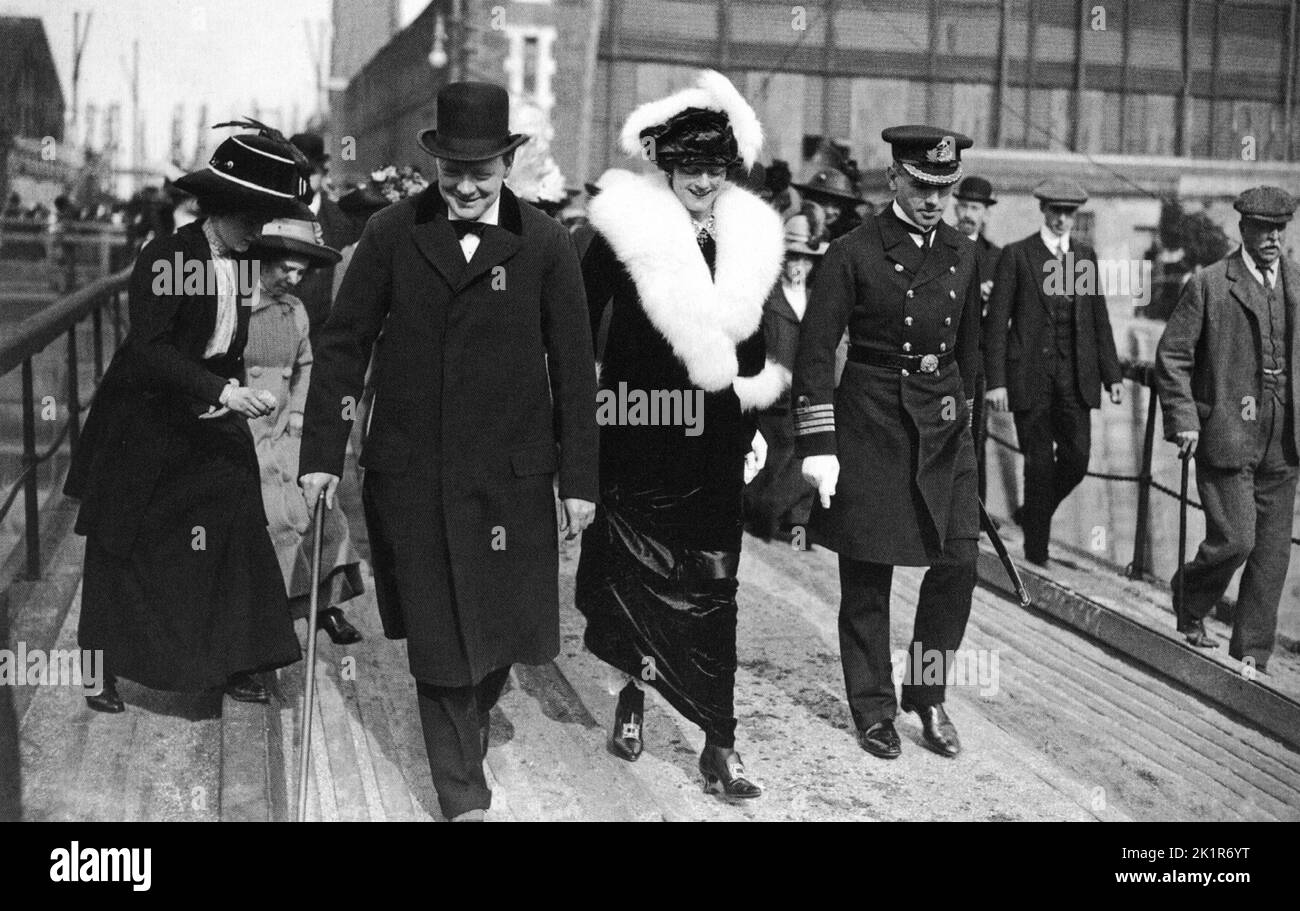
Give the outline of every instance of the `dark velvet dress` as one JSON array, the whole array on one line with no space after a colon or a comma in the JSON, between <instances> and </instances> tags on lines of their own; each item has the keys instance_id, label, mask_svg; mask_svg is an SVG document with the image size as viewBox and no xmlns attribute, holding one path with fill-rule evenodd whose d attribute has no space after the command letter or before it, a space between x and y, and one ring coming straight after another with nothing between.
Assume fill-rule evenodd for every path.
<instances>
[{"instance_id":1,"label":"dark velvet dress","mask_svg":"<svg viewBox=\"0 0 1300 911\"><path fill-rule=\"evenodd\" d=\"M732 747L736 723L732 699L736 667L737 571L742 534L741 510L744 463L756 426L731 387L709 393L692 384L686 368L643 310L634 282L604 237L596 234L583 260L583 271L595 338L607 305L612 307L601 363L601 389L676 390L703 400L703 421L696 436L681 426L654 426L606 423L600 429L600 502L594 523L584 532L577 578L576 605L588 620L584 643L597 657L655 687L682 715L702 728L711 744ZM757 375L766 362L762 327L736 347L740 376ZM712 274L716 252L713 239L705 235L700 251Z\"/></svg>"}]
</instances>

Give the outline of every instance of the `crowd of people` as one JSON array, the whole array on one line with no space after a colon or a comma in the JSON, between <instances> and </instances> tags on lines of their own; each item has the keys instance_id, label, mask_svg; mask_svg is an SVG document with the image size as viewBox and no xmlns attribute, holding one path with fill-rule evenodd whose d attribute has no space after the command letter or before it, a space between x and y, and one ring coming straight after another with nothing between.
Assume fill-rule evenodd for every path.
<instances>
[{"instance_id":1,"label":"crowd of people","mask_svg":"<svg viewBox=\"0 0 1300 911\"><path fill-rule=\"evenodd\" d=\"M261 674L300 660L292 618L310 594L310 518L323 500L322 626L340 646L362 639L342 610L364 587L338 492L349 446L360 445L361 493L377 605L386 636L405 639L433 781L447 819L481 820L492 799L483 771L491 713L514 663L546 663L559 652L558 539L582 540L574 603L586 620L585 645L623 680L608 743L615 756L635 762L643 751L647 686L705 734L698 767L707 788L729 799L754 799L764 792L736 752L737 595L744 528L764 537L806 535L839 555L841 656L849 705L862 749L884 759L901 755L896 713L917 712L927 746L947 758L962 752L942 683L964 636L975 584L986 409L1012 412L1025 459L1024 558L1046 567L1053 513L1087 471L1090 410L1122 401L1121 373L1103 295L1054 290L1043 279L1051 260L1093 261L1097 254L1071 230L1087 190L1067 179L1038 186L1043 224L1001 251L982 236L997 199L990 181L962 170L970 139L950 129L912 124L888 128L890 198L876 211L844 170L824 165L797 183L785 163L759 164L763 130L752 107L724 75L704 71L693 86L634 109L619 134L624 153L654 163L648 174L615 168L587 186L586 211L540 211L508 188L515 152L530 137L510 132L508 93L484 82L449 83L438 94L438 123L419 135L431 172L390 168L332 200L324 141L251 123L169 190L196 217L156 231L140 252L130 284L130 332L97 390L66 487L82 503L76 530L87 537L80 646L103 651L110 680L86 701L97 711L123 712L116 676L170 691L222 687L234 700L267 701ZM1297 204L1281 190L1267 187L1241 195L1243 249L1190 279L1159 348L1168 436L1195 457L1210 530L1175 604L1178 627L1195 645L1213 645L1201 622L1239 565L1247 564L1231 652L1264 668L1271 650L1296 482L1295 308L1300 272L1280 255L1281 234ZM889 614L894 566L926 566L909 656L939 656L939 681L909 665L899 699L890 660ZM699 396L704 419L696 433L664 422L596 420L597 392L622 388ZM177 259L200 263L213 278L194 293L158 293L156 267ZM1255 396L1252 417L1235 419L1244 395ZM248 262L260 266L251 288L239 280Z\"/></svg>"}]
</instances>

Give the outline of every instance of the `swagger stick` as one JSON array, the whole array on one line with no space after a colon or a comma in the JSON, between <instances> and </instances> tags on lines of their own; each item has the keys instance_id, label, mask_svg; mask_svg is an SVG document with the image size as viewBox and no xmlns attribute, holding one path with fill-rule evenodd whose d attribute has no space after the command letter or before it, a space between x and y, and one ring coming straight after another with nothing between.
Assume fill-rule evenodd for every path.
<instances>
[{"instance_id":1,"label":"swagger stick","mask_svg":"<svg viewBox=\"0 0 1300 911\"><path fill-rule=\"evenodd\" d=\"M1190 453L1180 453L1180 458L1182 462L1181 471L1179 509L1178 574L1178 609L1186 611L1185 593L1185 573L1183 569L1187 530L1187 516L1190 458Z\"/></svg>"},{"instance_id":2,"label":"swagger stick","mask_svg":"<svg viewBox=\"0 0 1300 911\"><path fill-rule=\"evenodd\" d=\"M1014 590L1022 607L1028 607L1032 605L1032 599L1025 588L1021 578L1005 546L982 501L976 498L979 505L980 523L982 528L988 536L1002 564L1009 576Z\"/></svg>"},{"instance_id":3,"label":"swagger stick","mask_svg":"<svg viewBox=\"0 0 1300 911\"><path fill-rule=\"evenodd\" d=\"M315 650L317 623L319 583L322 548L323 514L322 504L326 491L321 489L314 508L314 538L312 551L310 604L308 616L307 659L304 703L300 733L299 787L298 791L297 822L303 822L306 818L307 787L310 752L310 740L314 706Z\"/></svg>"}]
</instances>

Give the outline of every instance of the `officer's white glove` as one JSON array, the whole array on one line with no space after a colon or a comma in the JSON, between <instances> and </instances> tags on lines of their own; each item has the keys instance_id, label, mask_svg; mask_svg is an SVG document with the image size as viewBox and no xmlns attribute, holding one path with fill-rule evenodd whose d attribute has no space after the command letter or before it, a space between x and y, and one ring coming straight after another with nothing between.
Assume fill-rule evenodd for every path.
<instances>
[{"instance_id":1,"label":"officer's white glove","mask_svg":"<svg viewBox=\"0 0 1300 911\"><path fill-rule=\"evenodd\" d=\"M751 446L751 451L746 455L744 470L744 481L747 485L764 467L768 448L765 440L761 433L756 431Z\"/></svg>"},{"instance_id":2,"label":"officer's white glove","mask_svg":"<svg viewBox=\"0 0 1300 911\"><path fill-rule=\"evenodd\" d=\"M831 497L835 494L839 473L839 464L836 455L819 455L804 458L802 462L802 473L804 478L817 489L823 508L829 508Z\"/></svg>"}]
</instances>

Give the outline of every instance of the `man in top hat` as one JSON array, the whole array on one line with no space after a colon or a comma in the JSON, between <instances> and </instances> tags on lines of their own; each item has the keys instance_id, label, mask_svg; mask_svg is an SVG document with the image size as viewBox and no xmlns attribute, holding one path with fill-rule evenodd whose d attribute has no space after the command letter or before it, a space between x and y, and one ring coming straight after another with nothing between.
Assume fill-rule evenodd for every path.
<instances>
[{"instance_id":1,"label":"man in top hat","mask_svg":"<svg viewBox=\"0 0 1300 911\"><path fill-rule=\"evenodd\" d=\"M960 153L972 140L952 131L922 125L887 128L881 137L893 147L893 162L886 172L895 199L851 233L832 242L815 278L802 326L793 384L797 441L804 475L819 491L810 524L813 540L838 552L841 587L840 646L848 698L861 746L873 755L894 759L902 750L893 721L897 708L891 668L889 609L893 566L928 566L920 591L901 709L919 713L926 745L947 757L961 751L957 733L944 708L946 674L964 634L976 578L978 522L977 474L969 423L979 356L980 299L975 246L941 218L954 185L961 177ZM834 350L846 326L851 336L848 361L837 391L834 374Z\"/></svg>"},{"instance_id":2,"label":"man in top hat","mask_svg":"<svg viewBox=\"0 0 1300 911\"><path fill-rule=\"evenodd\" d=\"M538 664L554 659L559 647L557 511L551 484L558 470L561 531L574 539L593 516L597 485L596 378L580 263L565 228L504 188L516 148L529 137L508 132L508 94L497 85L458 81L438 91L436 128L419 133L419 143L437 162L436 184L373 215L367 222L318 343L304 421L300 479L310 504L323 489L331 507L372 347L379 338L373 373L375 397L360 463L366 470L362 490L379 610L386 636L406 639L433 779L445 817L480 821L491 799L483 771L491 711L515 662Z\"/></svg>"},{"instance_id":3,"label":"man in top hat","mask_svg":"<svg viewBox=\"0 0 1300 911\"><path fill-rule=\"evenodd\" d=\"M957 229L976 244L979 285L983 309L982 313L986 317L993 284L993 278L1001 248L988 240L984 232L996 200L991 183L983 177L972 175L962 179L954 193L954 213ZM981 359L974 395L974 410L972 423L978 468L978 488L981 499L986 496L987 480L986 464L987 416L984 399L986 383ZM981 343L984 334L981 328Z\"/></svg>"},{"instance_id":4,"label":"man in top hat","mask_svg":"<svg viewBox=\"0 0 1300 911\"><path fill-rule=\"evenodd\" d=\"M360 235L355 223L328 195L324 180L328 173L330 156L325 150L325 143L320 135L312 133L300 133L292 136L289 141L302 152L311 166L310 184L312 197L308 205L321 229L324 244L339 251L356 241ZM329 314L335 282L335 265L319 265L312 268L304 275L296 290L296 295L303 303L309 319L313 336L320 330Z\"/></svg>"},{"instance_id":5,"label":"man in top hat","mask_svg":"<svg viewBox=\"0 0 1300 911\"><path fill-rule=\"evenodd\" d=\"M1273 649L1279 604L1289 564L1300 444L1300 395L1294 374L1300 347L1295 325L1300 297L1300 267L1282 254L1285 232L1298 202L1281 188L1263 186L1244 191L1233 204L1240 215L1241 249L1194 275L1187 283L1157 348L1156 377L1168 439L1177 443L1185 457L1196 457L1196 481L1208 531L1193 560L1177 571L1172 582L1177 628L1197 647L1215 647L1202 621L1222 596L1236 570L1243 565L1229 654L1264 671ZM1180 581L1185 600L1179 601Z\"/></svg>"},{"instance_id":6,"label":"man in top hat","mask_svg":"<svg viewBox=\"0 0 1300 911\"><path fill-rule=\"evenodd\" d=\"M815 203L825 212L824 226L834 240L852 230L859 223L855 208L862 200L846 174L834 168L826 168L815 173L807 182L791 184L805 200Z\"/></svg>"},{"instance_id":7,"label":"man in top hat","mask_svg":"<svg viewBox=\"0 0 1300 911\"><path fill-rule=\"evenodd\" d=\"M1006 246L998 262L985 329L986 400L993 411L1012 411L1025 463L1023 524L1025 558L1038 565L1047 564L1052 516L1061 502L1084 479L1091 455L1090 411L1100 407L1103 385L1114 404L1122 401L1122 377L1104 295L1093 277L1099 275L1094 248L1070 236L1077 210L1088 199L1085 189L1069 179L1048 179L1034 188L1045 222L1038 232Z\"/></svg>"}]
</instances>

